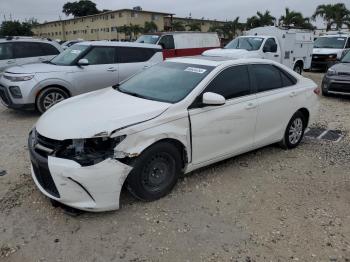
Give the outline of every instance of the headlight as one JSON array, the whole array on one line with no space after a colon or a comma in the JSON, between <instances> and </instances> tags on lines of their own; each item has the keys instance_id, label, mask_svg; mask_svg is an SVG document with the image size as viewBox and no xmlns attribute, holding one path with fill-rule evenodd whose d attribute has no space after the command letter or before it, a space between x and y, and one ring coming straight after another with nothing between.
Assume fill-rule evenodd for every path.
<instances>
[{"instance_id":1,"label":"headlight","mask_svg":"<svg viewBox=\"0 0 350 262\"><path fill-rule=\"evenodd\" d=\"M4 78L9 80L13 82L29 81L29 80L33 79L34 75L18 76L14 77L16 76L12 76L4 75Z\"/></svg>"},{"instance_id":2,"label":"headlight","mask_svg":"<svg viewBox=\"0 0 350 262\"><path fill-rule=\"evenodd\" d=\"M69 144L65 147L58 151L56 154L57 157L73 160L80 164L82 166L89 166L97 164L105 160L114 156L114 148L126 138L126 136L118 136L120 137L110 138L104 137L87 139L83 139L71 140Z\"/></svg>"},{"instance_id":3,"label":"headlight","mask_svg":"<svg viewBox=\"0 0 350 262\"><path fill-rule=\"evenodd\" d=\"M329 68L327 72L327 75L332 76L333 75L337 75L337 73L335 69Z\"/></svg>"}]
</instances>

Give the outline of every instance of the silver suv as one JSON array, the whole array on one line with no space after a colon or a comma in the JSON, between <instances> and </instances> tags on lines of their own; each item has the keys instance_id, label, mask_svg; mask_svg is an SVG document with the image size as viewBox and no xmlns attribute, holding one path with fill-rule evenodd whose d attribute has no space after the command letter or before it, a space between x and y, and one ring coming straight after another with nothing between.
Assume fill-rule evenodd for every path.
<instances>
[{"instance_id":1,"label":"silver suv","mask_svg":"<svg viewBox=\"0 0 350 262\"><path fill-rule=\"evenodd\" d=\"M36 63L44 61L50 60L57 55L63 51L63 49L57 42L46 39L38 39L30 37L9 37L7 38L0 39L0 74L7 68L12 66L21 65L32 63Z\"/></svg>"},{"instance_id":2,"label":"silver suv","mask_svg":"<svg viewBox=\"0 0 350 262\"><path fill-rule=\"evenodd\" d=\"M163 61L162 47L156 45L122 42L118 42L96 41L97 42L82 42L72 46L51 60L45 63L25 65L20 67L12 67L6 70L0 80L0 96L4 105L10 108L19 109L37 109L41 114L57 103L69 97L112 86L121 82L141 70Z\"/></svg>"}]
</instances>

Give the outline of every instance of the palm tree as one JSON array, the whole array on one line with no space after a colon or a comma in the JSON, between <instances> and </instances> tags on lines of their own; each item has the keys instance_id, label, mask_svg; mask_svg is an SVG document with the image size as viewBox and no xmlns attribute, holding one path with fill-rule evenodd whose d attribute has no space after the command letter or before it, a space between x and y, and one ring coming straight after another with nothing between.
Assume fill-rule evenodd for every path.
<instances>
[{"instance_id":1,"label":"palm tree","mask_svg":"<svg viewBox=\"0 0 350 262\"><path fill-rule=\"evenodd\" d=\"M173 21L171 25L173 31L186 31L186 29L183 23L184 22L178 21Z\"/></svg>"},{"instance_id":2,"label":"palm tree","mask_svg":"<svg viewBox=\"0 0 350 262\"><path fill-rule=\"evenodd\" d=\"M123 33L125 35L125 39L131 40L132 36L132 30L131 26L126 25L122 25L124 26L121 26L118 28L118 32Z\"/></svg>"},{"instance_id":3,"label":"palm tree","mask_svg":"<svg viewBox=\"0 0 350 262\"><path fill-rule=\"evenodd\" d=\"M253 16L248 18L246 24L246 29L251 29L257 27L266 26L270 26L275 24L276 18L271 15L270 11L266 10L265 13L257 12L257 15Z\"/></svg>"},{"instance_id":4,"label":"palm tree","mask_svg":"<svg viewBox=\"0 0 350 262\"><path fill-rule=\"evenodd\" d=\"M201 24L197 22L190 22L192 23L188 23L186 26L188 29L188 31L201 31Z\"/></svg>"},{"instance_id":5,"label":"palm tree","mask_svg":"<svg viewBox=\"0 0 350 262\"><path fill-rule=\"evenodd\" d=\"M237 31L243 29L243 25L239 22L239 17L236 17L233 21L229 21L224 24L221 28L222 32L223 32L224 38L232 39L233 38L237 35Z\"/></svg>"},{"instance_id":6,"label":"palm tree","mask_svg":"<svg viewBox=\"0 0 350 262\"><path fill-rule=\"evenodd\" d=\"M144 32L147 33L153 33L158 31L158 27L157 24L152 21L148 22L150 21L146 21L144 25Z\"/></svg>"},{"instance_id":7,"label":"palm tree","mask_svg":"<svg viewBox=\"0 0 350 262\"><path fill-rule=\"evenodd\" d=\"M269 10L266 10L265 13L257 12L257 17L259 20L260 26L270 26L275 24L276 18L272 16Z\"/></svg>"},{"instance_id":8,"label":"palm tree","mask_svg":"<svg viewBox=\"0 0 350 262\"><path fill-rule=\"evenodd\" d=\"M130 24L130 29L135 39L140 33L144 32L144 28L142 28L142 27L138 25L134 25Z\"/></svg>"},{"instance_id":9,"label":"palm tree","mask_svg":"<svg viewBox=\"0 0 350 262\"><path fill-rule=\"evenodd\" d=\"M299 12L292 11L288 8L286 8L285 11L285 15L282 15L279 20L279 24L282 26L291 26L309 29L312 29L313 27L314 26L310 23L310 19L308 18L304 18L302 14Z\"/></svg>"},{"instance_id":10,"label":"palm tree","mask_svg":"<svg viewBox=\"0 0 350 262\"><path fill-rule=\"evenodd\" d=\"M321 17L326 22L327 26L327 30L331 29L333 25L336 25L337 30L341 29L344 24L350 28L350 12L343 3L338 3L333 5L332 4L320 5L316 8L315 12L312 17L314 21L317 17Z\"/></svg>"}]
</instances>

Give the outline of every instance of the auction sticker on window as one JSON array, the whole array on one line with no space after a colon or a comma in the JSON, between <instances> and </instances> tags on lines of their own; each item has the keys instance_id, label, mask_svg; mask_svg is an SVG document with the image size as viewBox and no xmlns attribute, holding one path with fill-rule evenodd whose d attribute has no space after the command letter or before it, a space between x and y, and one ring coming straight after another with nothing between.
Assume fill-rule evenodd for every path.
<instances>
[{"instance_id":1,"label":"auction sticker on window","mask_svg":"<svg viewBox=\"0 0 350 262\"><path fill-rule=\"evenodd\" d=\"M77 54L77 55L81 53L81 50L71 50L71 54Z\"/></svg>"},{"instance_id":2,"label":"auction sticker on window","mask_svg":"<svg viewBox=\"0 0 350 262\"><path fill-rule=\"evenodd\" d=\"M184 70L187 72L189 72L201 74L205 73L207 70L205 69L199 68L189 67Z\"/></svg>"}]
</instances>

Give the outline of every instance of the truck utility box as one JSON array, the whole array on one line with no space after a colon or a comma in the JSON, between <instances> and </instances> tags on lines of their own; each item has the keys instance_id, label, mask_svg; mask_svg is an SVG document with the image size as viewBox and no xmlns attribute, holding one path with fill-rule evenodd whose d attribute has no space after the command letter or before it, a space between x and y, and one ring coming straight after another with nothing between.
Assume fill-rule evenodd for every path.
<instances>
[{"instance_id":1,"label":"truck utility box","mask_svg":"<svg viewBox=\"0 0 350 262\"><path fill-rule=\"evenodd\" d=\"M311 65L313 45L313 35L311 31L299 29L289 29L269 26L267 27L260 27L244 32L244 36L238 37L231 42L223 49L215 49L204 52L203 55L214 56L224 56L238 59L241 58L258 58L269 59L281 63L294 70L301 73L303 69L310 69Z\"/></svg>"}]
</instances>

